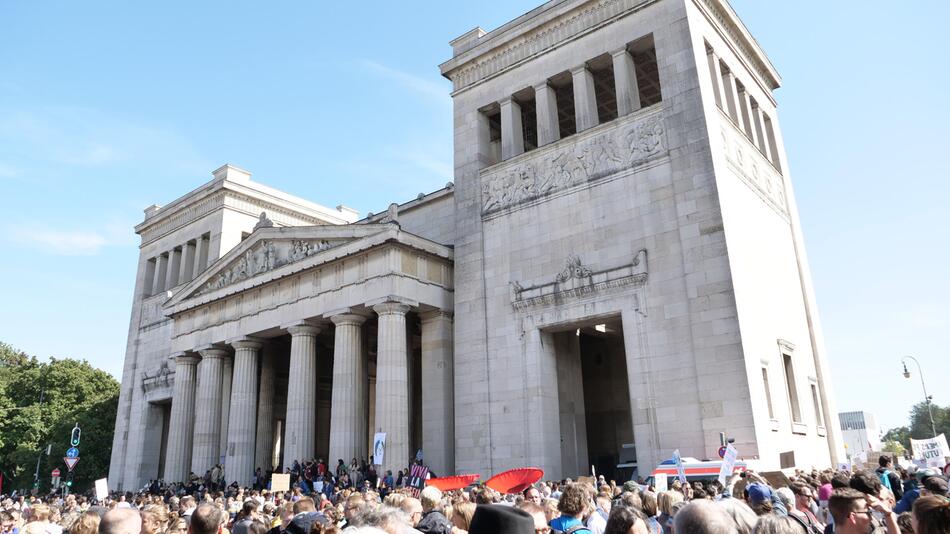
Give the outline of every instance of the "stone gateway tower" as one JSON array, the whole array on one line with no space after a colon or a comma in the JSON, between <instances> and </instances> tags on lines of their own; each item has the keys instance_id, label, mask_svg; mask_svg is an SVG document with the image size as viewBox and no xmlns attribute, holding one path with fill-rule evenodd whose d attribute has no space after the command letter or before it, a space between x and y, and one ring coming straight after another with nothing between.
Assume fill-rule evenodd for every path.
<instances>
[{"instance_id":1,"label":"stone gateway tower","mask_svg":"<svg viewBox=\"0 0 950 534\"><path fill-rule=\"evenodd\" d=\"M649 472L678 448L684 457L714 458L723 432L758 470L833 465L843 453L829 374L772 91L780 85L776 70L725 0L553 0L493 31L473 30L452 41L453 57L440 67L454 87L455 180L446 187L363 218L347 207L327 208L252 181L248 172L227 164L214 172L214 179L164 206L150 206L135 231L142 237L109 482L128 491L158 477L172 483L223 465L227 481L250 484L255 470L283 469L297 460L370 458L376 433L387 435L381 470L402 470L419 454L435 473L496 473L512 467L539 466L549 480L596 471L618 480Z\"/></svg>"},{"instance_id":2,"label":"stone gateway tower","mask_svg":"<svg viewBox=\"0 0 950 534\"><path fill-rule=\"evenodd\" d=\"M453 55L440 69L453 83L457 238L455 245L456 412L471 414L455 422L458 471L495 471L526 464L539 465L554 479L626 462L652 468L678 448L684 456L715 459L722 432L733 439L743 458L759 458L767 468L832 465L841 451L833 395L772 91L780 85L778 73L725 0L554 0L488 33L477 28L452 41Z\"/></svg>"}]
</instances>

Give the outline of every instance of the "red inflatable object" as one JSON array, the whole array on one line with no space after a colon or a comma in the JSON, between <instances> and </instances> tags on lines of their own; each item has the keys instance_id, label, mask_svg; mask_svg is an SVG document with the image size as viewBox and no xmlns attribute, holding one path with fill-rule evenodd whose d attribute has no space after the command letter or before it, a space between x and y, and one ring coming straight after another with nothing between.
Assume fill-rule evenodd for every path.
<instances>
[{"instance_id":1,"label":"red inflatable object","mask_svg":"<svg viewBox=\"0 0 950 534\"><path fill-rule=\"evenodd\" d=\"M433 486L442 491L447 491L465 488L467 486L478 480L480 476L477 474L471 474L467 475L463 475L435 478L433 478L426 481L426 486Z\"/></svg>"},{"instance_id":2,"label":"red inflatable object","mask_svg":"<svg viewBox=\"0 0 950 534\"><path fill-rule=\"evenodd\" d=\"M510 470L497 474L486 481L484 485L499 492L507 494L519 493L542 479L544 473L542 469L528 467L530 468L519 468Z\"/></svg>"}]
</instances>

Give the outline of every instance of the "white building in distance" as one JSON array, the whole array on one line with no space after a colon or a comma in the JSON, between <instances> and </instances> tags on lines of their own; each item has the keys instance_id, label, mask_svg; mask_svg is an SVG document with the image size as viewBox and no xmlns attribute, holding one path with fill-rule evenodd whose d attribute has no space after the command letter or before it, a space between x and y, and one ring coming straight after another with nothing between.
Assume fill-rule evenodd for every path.
<instances>
[{"instance_id":1,"label":"white building in distance","mask_svg":"<svg viewBox=\"0 0 950 534\"><path fill-rule=\"evenodd\" d=\"M223 462L228 480L249 483L255 468L278 468L299 460L368 458L374 433L386 433L385 471L403 469L420 448L435 474L492 473L519 466L541 466L548 480L588 473L590 466L616 479L621 455L631 454L645 474L678 448L684 457L715 458L721 431L733 438L742 458L759 460L760 468L829 466L844 458L839 427L825 418L837 412L773 92L781 82L776 70L726 0L553 0L488 33L477 28L452 41L452 57L439 67L454 89L455 184L363 218L346 207L326 208L256 183L246 171L227 165L215 171L213 180L165 206L151 206L136 229L142 240L110 474L119 489L137 488L154 477L174 482Z\"/></svg>"},{"instance_id":2,"label":"white building in distance","mask_svg":"<svg viewBox=\"0 0 950 534\"><path fill-rule=\"evenodd\" d=\"M839 420L843 439L847 454L852 457L868 452L881 451L882 444L880 431L873 413L861 411L839 412Z\"/></svg>"}]
</instances>

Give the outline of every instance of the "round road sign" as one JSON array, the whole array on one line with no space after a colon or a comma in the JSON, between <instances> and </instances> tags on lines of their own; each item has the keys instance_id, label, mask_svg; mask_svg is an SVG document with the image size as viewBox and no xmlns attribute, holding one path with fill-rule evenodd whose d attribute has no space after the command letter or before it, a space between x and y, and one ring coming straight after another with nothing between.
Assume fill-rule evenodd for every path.
<instances>
[{"instance_id":1,"label":"round road sign","mask_svg":"<svg viewBox=\"0 0 950 534\"><path fill-rule=\"evenodd\" d=\"M718 450L718 454L720 458L724 458L727 448L726 446L721 446Z\"/></svg>"}]
</instances>

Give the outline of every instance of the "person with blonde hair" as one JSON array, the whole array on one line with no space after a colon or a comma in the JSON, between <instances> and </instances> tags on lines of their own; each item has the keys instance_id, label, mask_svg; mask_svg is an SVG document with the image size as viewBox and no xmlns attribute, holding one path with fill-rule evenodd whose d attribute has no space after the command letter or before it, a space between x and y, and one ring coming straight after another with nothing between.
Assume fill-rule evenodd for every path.
<instances>
[{"instance_id":1,"label":"person with blonde hair","mask_svg":"<svg viewBox=\"0 0 950 534\"><path fill-rule=\"evenodd\" d=\"M69 534L97 534L101 519L97 513L93 512L85 512L79 516L69 529Z\"/></svg>"},{"instance_id":2,"label":"person with blonde hair","mask_svg":"<svg viewBox=\"0 0 950 534\"><path fill-rule=\"evenodd\" d=\"M451 520L454 527L467 532L469 530L477 505L471 502L459 502L453 506L453 511Z\"/></svg>"}]
</instances>

